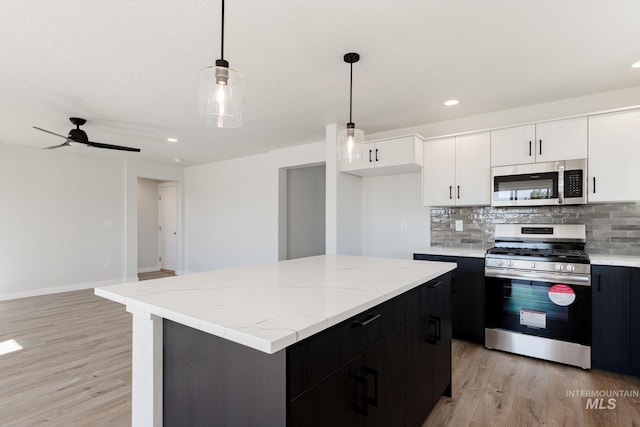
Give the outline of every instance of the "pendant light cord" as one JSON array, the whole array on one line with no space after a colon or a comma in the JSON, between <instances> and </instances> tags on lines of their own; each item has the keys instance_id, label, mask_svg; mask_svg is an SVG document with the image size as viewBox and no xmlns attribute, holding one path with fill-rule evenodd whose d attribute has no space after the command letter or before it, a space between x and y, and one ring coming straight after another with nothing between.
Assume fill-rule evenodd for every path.
<instances>
[{"instance_id":1,"label":"pendant light cord","mask_svg":"<svg viewBox=\"0 0 640 427\"><path fill-rule=\"evenodd\" d=\"M225 5L225 0L222 0L221 17L221 59L224 60L224 25Z\"/></svg>"},{"instance_id":2,"label":"pendant light cord","mask_svg":"<svg viewBox=\"0 0 640 427\"><path fill-rule=\"evenodd\" d=\"M350 111L349 121L351 124L352 120L352 96L353 76L353 63L350 63L350 109L349 107Z\"/></svg>"}]
</instances>

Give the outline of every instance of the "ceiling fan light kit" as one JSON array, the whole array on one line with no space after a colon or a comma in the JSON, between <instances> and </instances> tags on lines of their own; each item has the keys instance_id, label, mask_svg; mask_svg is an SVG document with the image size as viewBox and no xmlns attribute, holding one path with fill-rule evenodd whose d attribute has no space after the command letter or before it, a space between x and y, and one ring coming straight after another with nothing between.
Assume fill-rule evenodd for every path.
<instances>
[{"instance_id":1,"label":"ceiling fan light kit","mask_svg":"<svg viewBox=\"0 0 640 427\"><path fill-rule=\"evenodd\" d=\"M43 149L55 149L67 146L70 146L76 143L87 145L89 147L108 149L123 151L140 152L140 148L135 148L110 144L100 143L101 142L90 141L85 131L79 128L87 122L84 118L72 117L68 120L77 127L75 129L71 129L66 137L48 130L34 126L34 129L60 137L66 140L64 143L57 145L46 147Z\"/></svg>"},{"instance_id":2,"label":"ceiling fan light kit","mask_svg":"<svg viewBox=\"0 0 640 427\"><path fill-rule=\"evenodd\" d=\"M340 160L345 162L352 163L359 161L362 156L362 150L364 142L364 131L356 128L352 120L352 100L353 78L353 63L358 62L360 58L360 54L351 52L344 55L344 61L350 64L350 84L349 107L349 121L344 129L340 130L338 134L338 148Z\"/></svg>"},{"instance_id":3,"label":"ceiling fan light kit","mask_svg":"<svg viewBox=\"0 0 640 427\"><path fill-rule=\"evenodd\" d=\"M224 0L222 0L221 27L221 59L215 60L215 65L202 68L200 72L199 101L199 114L204 117L208 125L221 128L233 128L241 126L243 122L244 96L244 84L242 75L229 67L228 61L224 60Z\"/></svg>"}]
</instances>

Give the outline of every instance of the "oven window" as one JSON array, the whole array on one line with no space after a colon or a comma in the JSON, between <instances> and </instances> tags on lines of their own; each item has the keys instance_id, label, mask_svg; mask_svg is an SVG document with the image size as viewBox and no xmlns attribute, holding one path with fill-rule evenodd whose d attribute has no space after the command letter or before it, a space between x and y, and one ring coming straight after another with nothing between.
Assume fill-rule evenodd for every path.
<instances>
[{"instance_id":1,"label":"oven window","mask_svg":"<svg viewBox=\"0 0 640 427\"><path fill-rule=\"evenodd\" d=\"M591 311L591 287L527 280L486 277L485 282L486 289L485 302L486 311L485 316L487 328L500 329L548 338L590 345ZM561 293L555 293L559 289Z\"/></svg>"},{"instance_id":2,"label":"oven window","mask_svg":"<svg viewBox=\"0 0 640 427\"><path fill-rule=\"evenodd\" d=\"M493 197L495 201L524 200L553 199L558 197L557 191L558 187L558 172L545 172L547 173L500 176L494 177L494 192Z\"/></svg>"}]
</instances>

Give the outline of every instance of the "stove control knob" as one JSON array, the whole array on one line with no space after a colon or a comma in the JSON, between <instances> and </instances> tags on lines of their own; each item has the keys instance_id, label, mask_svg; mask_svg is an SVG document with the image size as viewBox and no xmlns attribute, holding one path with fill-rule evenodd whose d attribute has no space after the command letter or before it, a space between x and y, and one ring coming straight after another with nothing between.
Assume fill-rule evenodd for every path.
<instances>
[{"instance_id":1,"label":"stove control knob","mask_svg":"<svg viewBox=\"0 0 640 427\"><path fill-rule=\"evenodd\" d=\"M503 261L501 260L497 260L497 264L498 266L502 266L503 265Z\"/></svg>"},{"instance_id":2,"label":"stove control knob","mask_svg":"<svg viewBox=\"0 0 640 427\"><path fill-rule=\"evenodd\" d=\"M508 267L512 267L513 264L512 261L508 260L510 261L507 261L507 265Z\"/></svg>"},{"instance_id":3,"label":"stove control knob","mask_svg":"<svg viewBox=\"0 0 640 427\"><path fill-rule=\"evenodd\" d=\"M534 262L531 263L531 268L534 269L536 268L536 263Z\"/></svg>"},{"instance_id":4,"label":"stove control knob","mask_svg":"<svg viewBox=\"0 0 640 427\"><path fill-rule=\"evenodd\" d=\"M569 264L566 266L566 270L570 272L573 272L575 270L575 266L571 264Z\"/></svg>"},{"instance_id":5,"label":"stove control knob","mask_svg":"<svg viewBox=\"0 0 640 427\"><path fill-rule=\"evenodd\" d=\"M563 269L563 265L561 264L556 264L555 268L557 269L555 270L562 271Z\"/></svg>"}]
</instances>

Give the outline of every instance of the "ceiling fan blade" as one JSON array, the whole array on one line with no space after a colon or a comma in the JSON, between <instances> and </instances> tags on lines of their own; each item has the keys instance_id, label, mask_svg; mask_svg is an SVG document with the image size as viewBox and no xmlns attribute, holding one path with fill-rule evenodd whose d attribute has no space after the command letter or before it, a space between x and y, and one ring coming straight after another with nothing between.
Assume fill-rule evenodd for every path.
<instances>
[{"instance_id":1,"label":"ceiling fan blade","mask_svg":"<svg viewBox=\"0 0 640 427\"><path fill-rule=\"evenodd\" d=\"M33 127L33 128L50 134L66 139L67 139L67 136L64 136L47 130L34 126Z\"/></svg>"},{"instance_id":2,"label":"ceiling fan blade","mask_svg":"<svg viewBox=\"0 0 640 427\"><path fill-rule=\"evenodd\" d=\"M142 151L138 148L135 148L116 145L102 143L90 141L87 141L85 144L92 147L109 149L125 151L139 152Z\"/></svg>"},{"instance_id":3,"label":"ceiling fan blade","mask_svg":"<svg viewBox=\"0 0 640 427\"><path fill-rule=\"evenodd\" d=\"M68 146L70 146L69 140L68 140L63 143L58 145L51 146L43 148L44 149L54 149L63 147Z\"/></svg>"}]
</instances>

